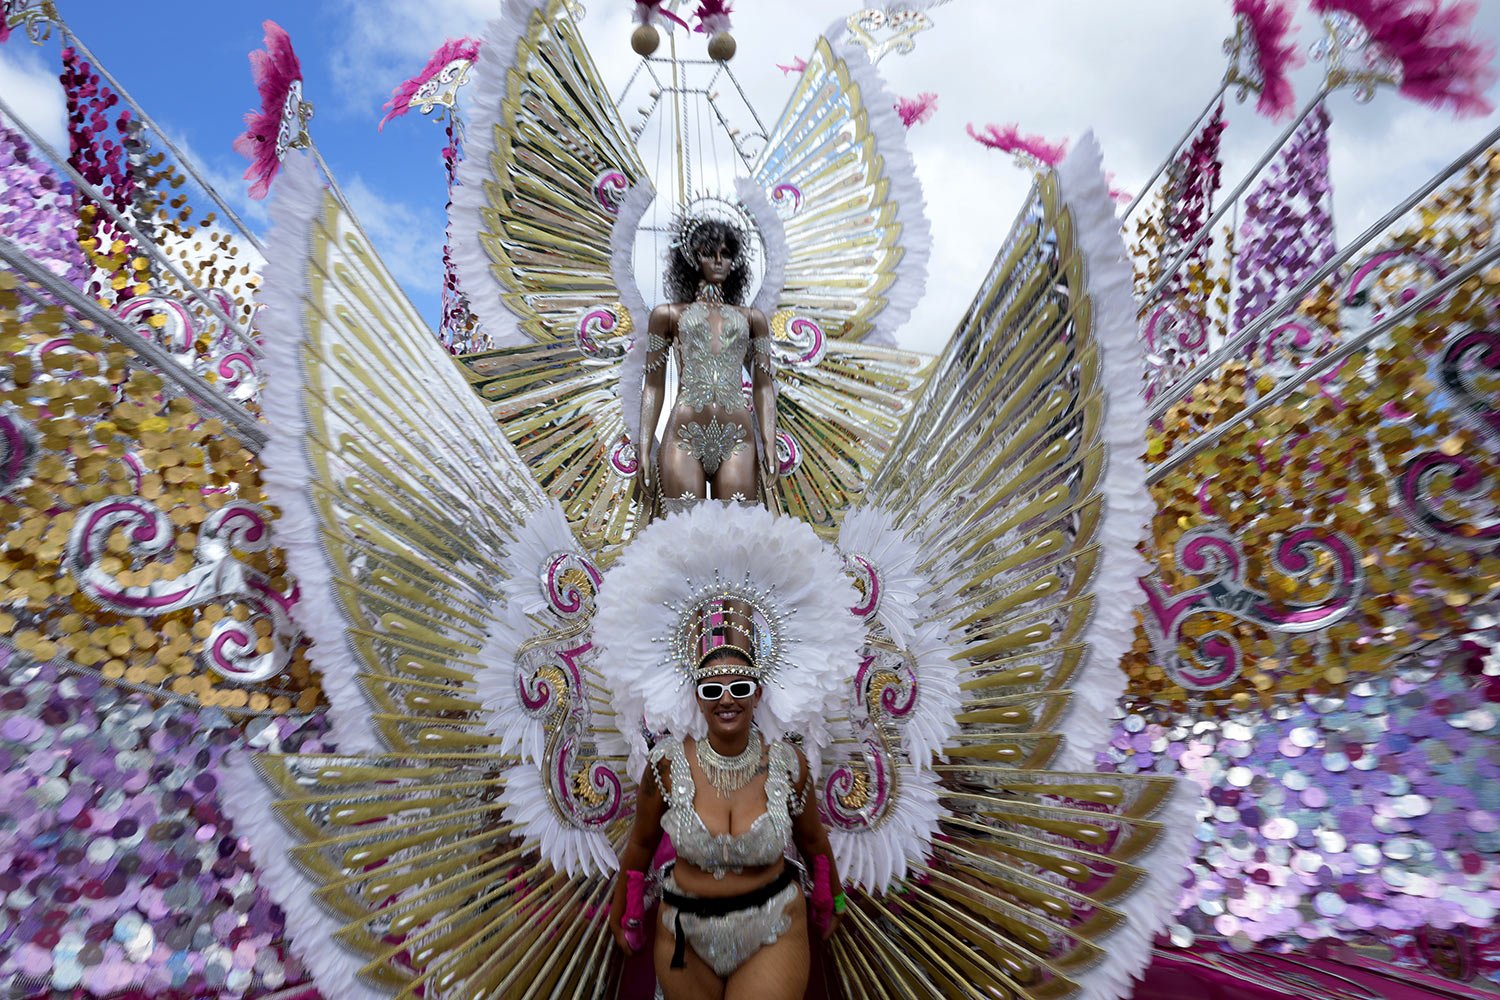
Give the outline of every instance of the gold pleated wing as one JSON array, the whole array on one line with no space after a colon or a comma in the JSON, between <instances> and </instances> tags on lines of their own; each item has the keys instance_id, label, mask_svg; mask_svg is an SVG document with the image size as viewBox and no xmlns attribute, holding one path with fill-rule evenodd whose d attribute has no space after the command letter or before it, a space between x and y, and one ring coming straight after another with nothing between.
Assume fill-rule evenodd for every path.
<instances>
[{"instance_id":1,"label":"gold pleated wing","mask_svg":"<svg viewBox=\"0 0 1500 1000\"><path fill-rule=\"evenodd\" d=\"M602 996L607 937L598 907L624 826L628 787L617 772L624 753L593 667L589 625L600 573L449 356L443 352L354 223L301 155L289 159L275 196L262 329L267 347L267 490L282 512L276 529L301 588L297 619L314 640L311 656L329 694L330 750L312 755L256 754L231 768L224 800L288 920L290 943L328 996Z\"/></svg>"},{"instance_id":2,"label":"gold pleated wing","mask_svg":"<svg viewBox=\"0 0 1500 1000\"><path fill-rule=\"evenodd\" d=\"M767 314L777 349L781 479L778 497L785 510L831 532L880 465L932 366L930 356L895 349L894 334L906 321L924 291L930 240L921 187L892 98L861 47L820 37L747 182L756 190L740 190L766 237L768 264L765 282L754 304Z\"/></svg>"},{"instance_id":3,"label":"gold pleated wing","mask_svg":"<svg viewBox=\"0 0 1500 1000\"><path fill-rule=\"evenodd\" d=\"M1117 662L1131 639L1140 559L1134 550L1151 514L1140 461L1144 429L1128 266L1090 137L1057 172L1042 177L865 497L860 524L874 519L916 543L924 586L916 591L943 619L954 670L949 679L911 650L923 642L874 626L864 679L851 696L851 730L825 766L824 811L853 871L883 870L860 862L881 845L890 853L892 823L926 841L892 866L905 873L882 887L874 878L852 893L848 917L832 944L837 984L848 997L1012 997L1123 996L1149 957L1151 937L1174 909L1193 828L1193 798L1166 777L1094 773L1094 758L1110 736L1110 713L1124 683ZM942 752L923 755L906 731L927 696L951 699L954 712ZM844 538L846 559L864 554L861 588L872 605L882 588L894 592L867 530L863 549Z\"/></svg>"},{"instance_id":4,"label":"gold pleated wing","mask_svg":"<svg viewBox=\"0 0 1500 1000\"><path fill-rule=\"evenodd\" d=\"M467 358L475 387L487 400L503 402L492 414L545 490L560 502L579 533L592 539L620 540L629 526L633 455L617 395L621 365L633 329L644 326L644 306L632 280L618 282L611 267L617 226L628 249L639 214L620 222L630 192L649 193L646 171L616 106L604 86L564 0L506 0L501 17L491 23L473 71L473 111L449 218L455 265L471 306L500 347ZM531 405L542 397L555 398L556 408Z\"/></svg>"}]
</instances>

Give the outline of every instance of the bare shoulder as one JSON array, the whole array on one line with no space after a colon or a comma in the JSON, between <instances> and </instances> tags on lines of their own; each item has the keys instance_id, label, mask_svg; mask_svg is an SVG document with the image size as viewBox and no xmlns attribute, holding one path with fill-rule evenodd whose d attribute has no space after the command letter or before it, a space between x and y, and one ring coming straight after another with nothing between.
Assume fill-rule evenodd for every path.
<instances>
[{"instance_id":1,"label":"bare shoulder","mask_svg":"<svg viewBox=\"0 0 1500 1000\"><path fill-rule=\"evenodd\" d=\"M664 303L654 307L649 318L649 325L652 330L658 332L675 330L682 306L681 304Z\"/></svg>"}]
</instances>

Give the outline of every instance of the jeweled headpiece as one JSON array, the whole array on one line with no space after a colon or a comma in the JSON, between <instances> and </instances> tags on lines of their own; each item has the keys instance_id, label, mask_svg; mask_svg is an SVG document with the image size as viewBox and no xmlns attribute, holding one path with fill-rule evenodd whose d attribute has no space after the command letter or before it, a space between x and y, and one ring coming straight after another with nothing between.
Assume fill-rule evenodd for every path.
<instances>
[{"instance_id":1,"label":"jeweled headpiece","mask_svg":"<svg viewBox=\"0 0 1500 1000\"><path fill-rule=\"evenodd\" d=\"M712 195L704 195L696 198L685 206L673 223L671 246L673 251L696 266L694 255L700 232L709 224L721 225L733 233L739 245L738 257L748 262L755 259L759 236L752 217L746 207L738 201Z\"/></svg>"},{"instance_id":2,"label":"jeweled headpiece","mask_svg":"<svg viewBox=\"0 0 1500 1000\"><path fill-rule=\"evenodd\" d=\"M691 662L694 681L710 676L733 674L759 679L763 674L756 657L756 629L753 610L747 602L731 598L714 597L701 606L687 623L688 643L696 658ZM713 655L726 650L734 651L746 659L748 663L722 662L710 667L703 666Z\"/></svg>"}]
</instances>

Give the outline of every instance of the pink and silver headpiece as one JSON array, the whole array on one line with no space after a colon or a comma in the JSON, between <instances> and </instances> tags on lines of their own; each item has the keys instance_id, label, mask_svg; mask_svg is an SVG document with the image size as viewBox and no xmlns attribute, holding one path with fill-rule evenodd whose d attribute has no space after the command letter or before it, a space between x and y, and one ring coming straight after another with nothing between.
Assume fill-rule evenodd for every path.
<instances>
[{"instance_id":1,"label":"pink and silver headpiece","mask_svg":"<svg viewBox=\"0 0 1500 1000\"><path fill-rule=\"evenodd\" d=\"M757 641L756 610L744 599L715 596L691 611L684 628L687 650L692 658L683 662L692 664L692 676L695 681L711 676L724 675L737 675L760 679L763 673L756 656ZM737 653L745 659L745 663L724 661L707 668L704 663L716 654L727 650Z\"/></svg>"}]
</instances>

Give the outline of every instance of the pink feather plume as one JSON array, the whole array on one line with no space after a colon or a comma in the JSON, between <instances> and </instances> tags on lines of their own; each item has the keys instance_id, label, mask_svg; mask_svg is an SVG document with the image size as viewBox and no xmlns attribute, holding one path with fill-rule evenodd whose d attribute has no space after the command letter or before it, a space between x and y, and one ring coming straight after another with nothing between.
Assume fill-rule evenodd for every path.
<instances>
[{"instance_id":1,"label":"pink feather plume","mask_svg":"<svg viewBox=\"0 0 1500 1000\"><path fill-rule=\"evenodd\" d=\"M644 25L651 24L659 17L663 17L686 29L689 25L676 14L662 6L663 0L635 0L634 18L637 23Z\"/></svg>"},{"instance_id":2,"label":"pink feather plume","mask_svg":"<svg viewBox=\"0 0 1500 1000\"><path fill-rule=\"evenodd\" d=\"M967 125L967 131L971 138L989 148L1015 154L1025 155L1048 166L1055 166L1066 154L1069 145L1067 139L1051 142L1040 136L1028 136L1019 133L1018 125L1011 123L1002 127L992 124L986 126L983 132L978 132L972 124Z\"/></svg>"},{"instance_id":3,"label":"pink feather plume","mask_svg":"<svg viewBox=\"0 0 1500 1000\"><path fill-rule=\"evenodd\" d=\"M694 30L700 33L712 34L731 30L731 22L732 6L725 0L701 0L693 14L698 22Z\"/></svg>"},{"instance_id":4,"label":"pink feather plume","mask_svg":"<svg viewBox=\"0 0 1500 1000\"><path fill-rule=\"evenodd\" d=\"M800 57L795 57L790 65L777 64L777 68L782 71L785 75L796 74L800 74L806 70L806 62Z\"/></svg>"},{"instance_id":5,"label":"pink feather plume","mask_svg":"<svg viewBox=\"0 0 1500 1000\"><path fill-rule=\"evenodd\" d=\"M276 143L286 97L293 83L302 80L302 71L287 32L272 20L263 22L265 49L252 51L249 56L252 72L261 100L260 110L248 112L245 117L246 131L234 140L233 148L252 162L243 177L253 182L249 190L250 198L263 199L281 165L276 153Z\"/></svg>"},{"instance_id":6,"label":"pink feather plume","mask_svg":"<svg viewBox=\"0 0 1500 1000\"><path fill-rule=\"evenodd\" d=\"M1263 83L1256 108L1270 119L1282 119L1290 115L1294 109L1295 99L1290 73L1304 64L1305 60L1294 41L1293 8L1284 0L1234 0L1234 13L1244 21L1255 48L1257 67Z\"/></svg>"},{"instance_id":7,"label":"pink feather plume","mask_svg":"<svg viewBox=\"0 0 1500 1000\"><path fill-rule=\"evenodd\" d=\"M396 87L383 107L387 112L378 125L380 130L389 121L406 113L410 108L411 100L418 90L451 62L461 59L472 61L477 58L480 45L478 39L466 38L447 40L436 50L420 72Z\"/></svg>"},{"instance_id":8,"label":"pink feather plume","mask_svg":"<svg viewBox=\"0 0 1500 1000\"><path fill-rule=\"evenodd\" d=\"M3 8L0 8L0 45L7 41L11 33L11 29L8 24L3 12Z\"/></svg>"},{"instance_id":9,"label":"pink feather plume","mask_svg":"<svg viewBox=\"0 0 1500 1000\"><path fill-rule=\"evenodd\" d=\"M627 941L632 949L638 950L643 947L645 942L644 917L645 913L644 896L644 873L637 871L627 871L626 904L622 922Z\"/></svg>"},{"instance_id":10,"label":"pink feather plume","mask_svg":"<svg viewBox=\"0 0 1500 1000\"><path fill-rule=\"evenodd\" d=\"M1402 70L1401 94L1436 107L1447 107L1462 115L1488 114L1492 106L1483 93L1495 81L1494 46L1467 36L1478 4L1464 0L1444 8L1441 0L1312 0L1311 8L1320 13L1344 12L1359 20L1381 52L1399 63Z\"/></svg>"},{"instance_id":11,"label":"pink feather plume","mask_svg":"<svg viewBox=\"0 0 1500 1000\"><path fill-rule=\"evenodd\" d=\"M930 92L920 92L914 97L899 97L894 107L906 128L929 121L935 112L938 100L937 94Z\"/></svg>"}]
</instances>

